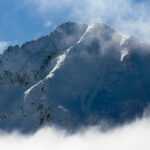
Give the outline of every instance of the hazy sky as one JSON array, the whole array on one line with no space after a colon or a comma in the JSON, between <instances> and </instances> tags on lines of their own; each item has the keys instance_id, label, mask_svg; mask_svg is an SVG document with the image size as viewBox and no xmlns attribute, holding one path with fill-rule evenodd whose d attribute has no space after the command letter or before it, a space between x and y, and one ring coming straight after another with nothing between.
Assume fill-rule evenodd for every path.
<instances>
[{"instance_id":1,"label":"hazy sky","mask_svg":"<svg viewBox=\"0 0 150 150\"><path fill-rule=\"evenodd\" d=\"M36 39L42 35L48 34L58 25L64 22L69 21L73 21L87 23L103 22L111 26L122 33L135 35L145 41L149 41L150 27L150 22L149 11L150 6L148 0L87 0L28 0L0 0L0 43L3 42L0 46L0 50L7 46L5 45L16 44L20 44L24 42L29 40Z\"/></svg>"}]
</instances>

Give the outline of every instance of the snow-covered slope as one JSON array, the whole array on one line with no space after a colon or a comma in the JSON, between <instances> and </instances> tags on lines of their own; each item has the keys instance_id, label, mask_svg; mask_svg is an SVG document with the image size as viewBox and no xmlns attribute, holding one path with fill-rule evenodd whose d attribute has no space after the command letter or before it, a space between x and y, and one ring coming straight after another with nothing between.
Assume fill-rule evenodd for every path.
<instances>
[{"instance_id":1,"label":"snow-covered slope","mask_svg":"<svg viewBox=\"0 0 150 150\"><path fill-rule=\"evenodd\" d=\"M84 125L89 125L96 124L102 120L108 121L110 125L121 123L132 120L137 116L141 116L144 109L149 103L150 93L150 80L149 82L150 73L148 64L150 63L150 53L149 55L150 46L141 42L132 36L121 35L105 24L98 24L89 25L67 22L58 27L49 35L41 38L36 41L27 42L20 47L18 46L8 48L0 58L0 113L0 127L6 130L11 130L17 128L22 131L34 131L41 126L49 124L69 129L76 129Z\"/></svg>"}]
</instances>

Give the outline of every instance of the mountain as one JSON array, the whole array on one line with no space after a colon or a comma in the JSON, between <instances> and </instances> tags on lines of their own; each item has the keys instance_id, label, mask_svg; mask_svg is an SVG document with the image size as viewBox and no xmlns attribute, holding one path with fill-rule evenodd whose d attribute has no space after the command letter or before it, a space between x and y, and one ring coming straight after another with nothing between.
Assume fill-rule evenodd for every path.
<instances>
[{"instance_id":1,"label":"mountain","mask_svg":"<svg viewBox=\"0 0 150 150\"><path fill-rule=\"evenodd\" d=\"M107 122L109 127L134 120L137 117L142 117L144 110L150 103L150 71L149 67L150 61L150 45L139 41L139 40L134 37L120 34L110 27L102 23L92 24L94 25L79 24L71 22L67 22L59 26L51 33L47 36L42 37L35 41L31 41L24 44L20 47L17 45L13 47L8 47L0 57L0 127L2 130L11 131L17 129L24 133L29 132L34 132L39 128L46 125L53 125L70 130L74 130L87 125L96 125L103 121Z\"/></svg>"}]
</instances>

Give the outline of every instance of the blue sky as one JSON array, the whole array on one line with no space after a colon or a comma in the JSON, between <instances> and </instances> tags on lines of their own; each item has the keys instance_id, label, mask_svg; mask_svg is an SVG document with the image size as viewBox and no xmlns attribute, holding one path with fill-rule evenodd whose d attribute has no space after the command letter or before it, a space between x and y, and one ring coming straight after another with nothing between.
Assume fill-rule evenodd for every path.
<instances>
[{"instance_id":1,"label":"blue sky","mask_svg":"<svg viewBox=\"0 0 150 150\"><path fill-rule=\"evenodd\" d=\"M44 24L46 20L46 19L43 18L35 13L31 11L31 8L23 3L19 0L0 0L0 21L1 19L0 26L0 41L9 41L13 43L21 43L28 40L34 39L48 33L51 29L49 27L45 27Z\"/></svg>"},{"instance_id":2,"label":"blue sky","mask_svg":"<svg viewBox=\"0 0 150 150\"><path fill-rule=\"evenodd\" d=\"M144 41L148 41L149 37L150 30L150 24L149 2L146 0L133 0L135 1L127 0L81 0L83 1L77 0L20 0L0 0L0 50L8 45L21 44L26 41L39 38L40 36L49 34L56 26L64 22L69 21L73 21L87 23L103 22L111 26L120 32L127 34L131 34L140 38Z\"/></svg>"}]
</instances>

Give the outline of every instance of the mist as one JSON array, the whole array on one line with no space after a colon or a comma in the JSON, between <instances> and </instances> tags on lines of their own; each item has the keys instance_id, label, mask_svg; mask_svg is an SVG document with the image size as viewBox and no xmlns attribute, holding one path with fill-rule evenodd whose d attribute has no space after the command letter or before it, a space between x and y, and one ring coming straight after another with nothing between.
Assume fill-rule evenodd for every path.
<instances>
[{"instance_id":1,"label":"mist","mask_svg":"<svg viewBox=\"0 0 150 150\"><path fill-rule=\"evenodd\" d=\"M3 150L28 150L50 150L48 149L57 150L93 150L91 149L97 150L101 150L99 149L106 150L142 150L149 150L150 144L149 140L150 138L150 118L145 118L140 120L138 119L133 122L134 123L127 124L122 127L118 127L114 129L106 131L107 132L101 132L98 127L89 127L80 131L76 134L70 135L65 131L63 130L59 130L54 127L45 127L41 129L36 133L33 135L22 135L16 131L10 134L2 132L0 134L0 148Z\"/></svg>"},{"instance_id":2,"label":"mist","mask_svg":"<svg viewBox=\"0 0 150 150\"><path fill-rule=\"evenodd\" d=\"M25 0L25 1L32 10L36 10L35 12L39 15L44 18L53 18L54 15L56 19L62 17L65 23L65 20L78 22L91 24L95 23L99 23L101 22L109 25L115 29L123 34L127 34L135 36L141 40L146 42L150 42L150 33L149 35L150 27L149 6L149 2L146 1L142 2L131 0L81 0L83 1L75 0L77 1L71 0L50 0L52 1L46 0ZM52 23L55 24L55 22Z\"/></svg>"},{"instance_id":3,"label":"mist","mask_svg":"<svg viewBox=\"0 0 150 150\"><path fill-rule=\"evenodd\" d=\"M0 41L0 54L3 54L4 50L8 47L9 43L5 41Z\"/></svg>"}]
</instances>

